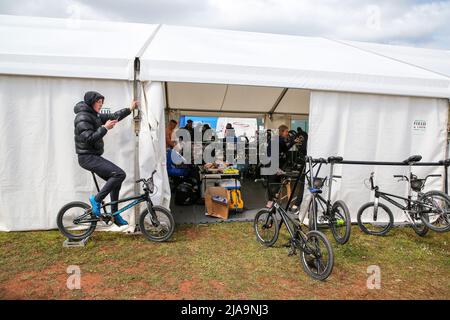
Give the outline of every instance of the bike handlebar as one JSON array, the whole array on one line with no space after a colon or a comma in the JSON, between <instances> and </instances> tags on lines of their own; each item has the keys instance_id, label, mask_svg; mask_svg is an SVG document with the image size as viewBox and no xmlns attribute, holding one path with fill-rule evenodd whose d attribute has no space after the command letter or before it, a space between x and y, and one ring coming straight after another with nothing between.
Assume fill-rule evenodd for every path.
<instances>
[{"instance_id":1,"label":"bike handlebar","mask_svg":"<svg viewBox=\"0 0 450 320\"><path fill-rule=\"evenodd\" d=\"M333 164L341 162L344 160L343 157L337 156L331 156L326 159L324 158L314 158L307 156L306 157L308 162L308 159L311 159L311 162L317 164L319 163L324 164Z\"/></svg>"},{"instance_id":2,"label":"bike handlebar","mask_svg":"<svg viewBox=\"0 0 450 320\"><path fill-rule=\"evenodd\" d=\"M154 175L157 171L158 170L154 170L151 175L150 178L146 179L143 179L143 178L136 181L134 182L137 183L143 183L144 185L144 190L148 189L152 194L154 190L154 184L153 179Z\"/></svg>"},{"instance_id":3,"label":"bike handlebar","mask_svg":"<svg viewBox=\"0 0 450 320\"><path fill-rule=\"evenodd\" d=\"M427 175L424 180L426 184L427 179L433 177L442 177L442 175L438 174L430 174L432 175Z\"/></svg>"},{"instance_id":4,"label":"bike handlebar","mask_svg":"<svg viewBox=\"0 0 450 320\"><path fill-rule=\"evenodd\" d=\"M323 158L319 158L317 159L311 158L311 161L314 163L320 163L327 164L327 160Z\"/></svg>"},{"instance_id":5,"label":"bike handlebar","mask_svg":"<svg viewBox=\"0 0 450 320\"><path fill-rule=\"evenodd\" d=\"M398 181L403 181L412 182L416 180L422 180L424 184L425 184L428 178L433 177L442 177L442 175L438 174L434 174L428 175L423 179L418 179L415 175L411 174L411 178L409 179L407 176L403 175L395 175L392 177L397 178L398 178L402 179Z\"/></svg>"},{"instance_id":6,"label":"bike handlebar","mask_svg":"<svg viewBox=\"0 0 450 320\"><path fill-rule=\"evenodd\" d=\"M370 180L371 185L371 189L374 190L375 188L374 181L373 177L374 179L374 172L371 172L369 180Z\"/></svg>"}]
</instances>

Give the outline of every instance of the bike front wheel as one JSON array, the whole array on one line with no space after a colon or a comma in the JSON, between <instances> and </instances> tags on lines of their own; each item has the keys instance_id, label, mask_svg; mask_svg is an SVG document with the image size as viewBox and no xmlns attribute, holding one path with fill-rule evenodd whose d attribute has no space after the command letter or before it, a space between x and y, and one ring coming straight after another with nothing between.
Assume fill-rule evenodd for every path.
<instances>
[{"instance_id":1,"label":"bike front wheel","mask_svg":"<svg viewBox=\"0 0 450 320\"><path fill-rule=\"evenodd\" d=\"M339 200L333 204L331 212L331 216L329 219L329 224L334 238L335 238L336 242L342 245L348 242L350 237L351 227L351 219L348 207L343 201Z\"/></svg>"},{"instance_id":2,"label":"bike front wheel","mask_svg":"<svg viewBox=\"0 0 450 320\"><path fill-rule=\"evenodd\" d=\"M375 204L373 201L362 206L359 210L357 215L357 219L358 225L363 232L367 234L372 235L382 236L388 233L393 226L394 222L394 218L392 212L385 204L379 203L377 211L375 213Z\"/></svg>"},{"instance_id":3,"label":"bike front wheel","mask_svg":"<svg viewBox=\"0 0 450 320\"><path fill-rule=\"evenodd\" d=\"M267 209L262 209L255 215L254 222L254 229L258 242L268 247L269 247L276 243L279 235L279 227L278 222L275 215L271 210Z\"/></svg>"},{"instance_id":4,"label":"bike front wheel","mask_svg":"<svg viewBox=\"0 0 450 320\"><path fill-rule=\"evenodd\" d=\"M333 269L334 263L334 254L331 245L325 235L319 231L314 230L306 233L306 241L301 250L300 259L304 270L308 275L314 279L322 281L328 278Z\"/></svg>"},{"instance_id":5,"label":"bike front wheel","mask_svg":"<svg viewBox=\"0 0 450 320\"><path fill-rule=\"evenodd\" d=\"M91 206L83 202L70 202L61 208L57 216L57 225L60 232L66 237L72 240L81 240L86 238L90 236L94 231L96 227L98 219L94 215L91 210Z\"/></svg>"},{"instance_id":6,"label":"bike front wheel","mask_svg":"<svg viewBox=\"0 0 450 320\"><path fill-rule=\"evenodd\" d=\"M140 229L142 233L148 240L157 242L161 242L166 241L171 237L173 233L175 228L175 224L174 219L170 211L163 207L159 206L153 206L152 209L153 212L149 212L146 208L141 214L139 222Z\"/></svg>"},{"instance_id":7,"label":"bike front wheel","mask_svg":"<svg viewBox=\"0 0 450 320\"><path fill-rule=\"evenodd\" d=\"M420 197L419 201L424 204L422 207L421 218L422 222L430 229L437 232L446 232L450 230L450 198L445 193L438 191L429 191Z\"/></svg>"}]
</instances>

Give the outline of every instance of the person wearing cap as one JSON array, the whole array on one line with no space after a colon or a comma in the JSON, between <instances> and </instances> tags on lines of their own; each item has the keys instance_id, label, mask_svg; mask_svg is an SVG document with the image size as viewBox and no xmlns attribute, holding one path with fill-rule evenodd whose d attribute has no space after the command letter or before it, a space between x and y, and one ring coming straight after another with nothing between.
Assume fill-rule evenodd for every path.
<instances>
[{"instance_id":1,"label":"person wearing cap","mask_svg":"<svg viewBox=\"0 0 450 320\"><path fill-rule=\"evenodd\" d=\"M101 203L109 193L112 202L117 201L119 197L121 186L126 177L125 172L119 167L110 161L102 157L104 150L104 146L103 137L120 121L132 113L137 106L137 101L132 101L130 108L125 108L113 113L100 113L105 97L99 93L94 91L88 91L84 96L84 100L77 103L74 108L75 117L74 122L74 133L75 147L78 158L78 162L81 167L96 174L107 182L98 194L90 196L89 200L91 204L93 213L100 218ZM120 215L116 215L114 221L119 226L129 224ZM111 204L111 213L118 212L118 204Z\"/></svg>"}]
</instances>

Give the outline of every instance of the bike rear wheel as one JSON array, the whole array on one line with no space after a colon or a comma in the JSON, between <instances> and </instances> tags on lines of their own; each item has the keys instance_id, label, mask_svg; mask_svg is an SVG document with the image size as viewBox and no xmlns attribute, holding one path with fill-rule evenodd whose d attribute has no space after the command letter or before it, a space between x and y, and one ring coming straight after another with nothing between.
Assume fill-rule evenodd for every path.
<instances>
[{"instance_id":1,"label":"bike rear wheel","mask_svg":"<svg viewBox=\"0 0 450 320\"><path fill-rule=\"evenodd\" d=\"M394 218L392 213L390 209L385 205L381 203L378 204L378 208L376 216L374 211L375 203L373 202L369 202L362 206L359 210L357 216L358 225L363 232L367 234L381 236L387 234L393 226L394 222Z\"/></svg>"},{"instance_id":2,"label":"bike rear wheel","mask_svg":"<svg viewBox=\"0 0 450 320\"><path fill-rule=\"evenodd\" d=\"M334 238L335 238L336 242L342 245L348 242L350 237L351 227L351 220L349 210L346 204L343 201L339 200L333 204L331 212L331 216L329 219L329 224Z\"/></svg>"},{"instance_id":3,"label":"bike rear wheel","mask_svg":"<svg viewBox=\"0 0 450 320\"><path fill-rule=\"evenodd\" d=\"M140 229L142 233L148 240L157 242L161 242L166 241L171 237L173 233L175 228L175 224L174 219L170 211L163 207L159 206L153 206L152 208L153 212L149 212L146 208L141 214L139 222Z\"/></svg>"},{"instance_id":4,"label":"bike rear wheel","mask_svg":"<svg viewBox=\"0 0 450 320\"><path fill-rule=\"evenodd\" d=\"M279 235L279 226L276 217L275 213L268 209L262 209L255 215L254 222L254 229L258 242L268 247L269 247L276 243Z\"/></svg>"},{"instance_id":5,"label":"bike rear wheel","mask_svg":"<svg viewBox=\"0 0 450 320\"><path fill-rule=\"evenodd\" d=\"M81 240L86 238L91 235L94 231L96 227L97 223L95 215L92 213L91 208L88 204L81 202L70 202L61 208L57 216L57 224L58 228L63 235L68 238L72 240Z\"/></svg>"},{"instance_id":6,"label":"bike rear wheel","mask_svg":"<svg viewBox=\"0 0 450 320\"><path fill-rule=\"evenodd\" d=\"M450 230L450 198L445 193L438 191L429 191L420 197L419 201L433 208L423 207L421 214L421 219L424 224L429 228L434 231L439 232L446 232Z\"/></svg>"},{"instance_id":7,"label":"bike rear wheel","mask_svg":"<svg viewBox=\"0 0 450 320\"><path fill-rule=\"evenodd\" d=\"M314 279L322 281L328 278L333 269L334 263L334 254L331 245L325 235L319 231L314 230L306 233L306 242L301 250L300 259L304 270L308 275Z\"/></svg>"}]
</instances>

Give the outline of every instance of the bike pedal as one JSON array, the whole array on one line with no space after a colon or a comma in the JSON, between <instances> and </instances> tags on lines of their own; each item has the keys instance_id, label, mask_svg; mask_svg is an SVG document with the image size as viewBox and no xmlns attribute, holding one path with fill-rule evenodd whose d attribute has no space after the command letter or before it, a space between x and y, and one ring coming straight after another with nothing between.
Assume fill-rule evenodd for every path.
<instances>
[{"instance_id":1,"label":"bike pedal","mask_svg":"<svg viewBox=\"0 0 450 320\"><path fill-rule=\"evenodd\" d=\"M289 248L291 247L291 243L289 242L285 244L284 243L283 247L288 248Z\"/></svg>"},{"instance_id":2,"label":"bike pedal","mask_svg":"<svg viewBox=\"0 0 450 320\"><path fill-rule=\"evenodd\" d=\"M297 254L295 245L291 242L290 245L290 250L288 254L288 256L292 256Z\"/></svg>"},{"instance_id":3,"label":"bike pedal","mask_svg":"<svg viewBox=\"0 0 450 320\"><path fill-rule=\"evenodd\" d=\"M100 220L101 220L108 226L112 225L114 222L114 217L112 215L108 215L102 214Z\"/></svg>"}]
</instances>

